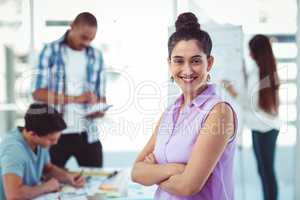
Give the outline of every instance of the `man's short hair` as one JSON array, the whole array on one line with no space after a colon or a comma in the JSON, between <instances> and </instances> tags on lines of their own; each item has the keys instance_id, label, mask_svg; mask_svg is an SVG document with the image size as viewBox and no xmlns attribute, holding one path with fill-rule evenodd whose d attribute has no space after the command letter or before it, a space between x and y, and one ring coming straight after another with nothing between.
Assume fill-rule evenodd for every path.
<instances>
[{"instance_id":1,"label":"man's short hair","mask_svg":"<svg viewBox=\"0 0 300 200\"><path fill-rule=\"evenodd\" d=\"M93 26L97 27L97 21L96 17L92 14L88 12L83 12L78 15L77 16L74 20L73 23L76 24L82 24L86 25Z\"/></svg>"},{"instance_id":2,"label":"man's short hair","mask_svg":"<svg viewBox=\"0 0 300 200\"><path fill-rule=\"evenodd\" d=\"M31 131L35 132L38 136L43 136L64 130L67 126L60 113L57 112L57 110L50 106L46 104L42 103L34 103L29 106L29 108L25 115L25 127L27 131Z\"/></svg>"}]
</instances>

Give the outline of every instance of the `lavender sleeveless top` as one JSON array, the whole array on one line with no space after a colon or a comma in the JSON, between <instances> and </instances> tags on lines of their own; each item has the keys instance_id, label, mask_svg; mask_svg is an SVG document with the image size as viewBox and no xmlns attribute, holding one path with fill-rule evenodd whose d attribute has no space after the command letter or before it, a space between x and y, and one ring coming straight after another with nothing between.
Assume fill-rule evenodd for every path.
<instances>
[{"instance_id":1,"label":"lavender sleeveless top","mask_svg":"<svg viewBox=\"0 0 300 200\"><path fill-rule=\"evenodd\" d=\"M194 99L190 105L186 106L178 117L180 106L183 100L183 96L179 97L176 102L165 111L162 117L158 132L154 153L158 164L173 163L181 163L186 164L188 161L197 138L200 130L203 125L206 118L210 111L217 103L224 102L216 93L216 86L210 83L207 88L199 95ZM163 190L159 186L155 194L155 200L234 200L233 162L235 147L235 137L233 137L228 143L214 170L201 190L192 196L179 196L173 195ZM235 130L237 129L237 118L234 110Z\"/></svg>"}]
</instances>

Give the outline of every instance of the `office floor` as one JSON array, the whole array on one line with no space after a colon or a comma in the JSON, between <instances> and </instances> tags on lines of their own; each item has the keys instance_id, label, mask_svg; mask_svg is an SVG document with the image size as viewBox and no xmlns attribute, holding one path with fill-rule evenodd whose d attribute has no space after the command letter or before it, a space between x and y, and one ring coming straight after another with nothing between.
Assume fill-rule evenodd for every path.
<instances>
[{"instance_id":1,"label":"office floor","mask_svg":"<svg viewBox=\"0 0 300 200\"><path fill-rule=\"evenodd\" d=\"M254 158L253 153L251 148L245 148L237 151L235 161L235 184L236 200L262 200L261 184L257 174L256 168L256 164ZM277 177L279 184L279 200L293 199L294 197L293 177L294 165L294 149L291 147L278 147L276 154L276 165ZM131 167L134 160L138 152L104 152L104 163L105 167ZM68 166L75 167L77 165L74 159L72 159L68 162Z\"/></svg>"}]
</instances>

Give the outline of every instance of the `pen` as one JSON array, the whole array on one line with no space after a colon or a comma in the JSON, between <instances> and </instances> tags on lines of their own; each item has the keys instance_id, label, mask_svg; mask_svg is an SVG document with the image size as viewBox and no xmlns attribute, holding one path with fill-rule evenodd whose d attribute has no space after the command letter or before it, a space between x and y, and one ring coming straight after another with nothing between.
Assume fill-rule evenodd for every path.
<instances>
[{"instance_id":1,"label":"pen","mask_svg":"<svg viewBox=\"0 0 300 200\"><path fill-rule=\"evenodd\" d=\"M81 170L81 171L78 176L75 177L75 181L79 179L83 174L84 170Z\"/></svg>"},{"instance_id":2,"label":"pen","mask_svg":"<svg viewBox=\"0 0 300 200\"><path fill-rule=\"evenodd\" d=\"M108 175L107 178L108 179L109 179L117 175L118 173L118 171L114 171L114 172Z\"/></svg>"}]
</instances>

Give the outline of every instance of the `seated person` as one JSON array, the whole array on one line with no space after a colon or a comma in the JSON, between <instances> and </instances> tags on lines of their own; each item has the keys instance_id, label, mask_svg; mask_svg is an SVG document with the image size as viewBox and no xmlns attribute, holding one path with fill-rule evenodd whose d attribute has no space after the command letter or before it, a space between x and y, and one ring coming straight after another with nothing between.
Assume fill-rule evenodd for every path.
<instances>
[{"instance_id":1,"label":"seated person","mask_svg":"<svg viewBox=\"0 0 300 200\"><path fill-rule=\"evenodd\" d=\"M4 139L0 145L0 172L1 176L0 183L0 200L19 199L32 199L44 193L54 192L60 190L60 183L68 184L75 187L81 187L84 185L85 181L83 177L77 174L72 174L50 163L48 148L52 145L56 144L61 135L61 131L65 129L66 125L64 121L56 110L46 104L41 104L33 103L29 108L25 116L25 128L17 128Z\"/></svg>"}]
</instances>

